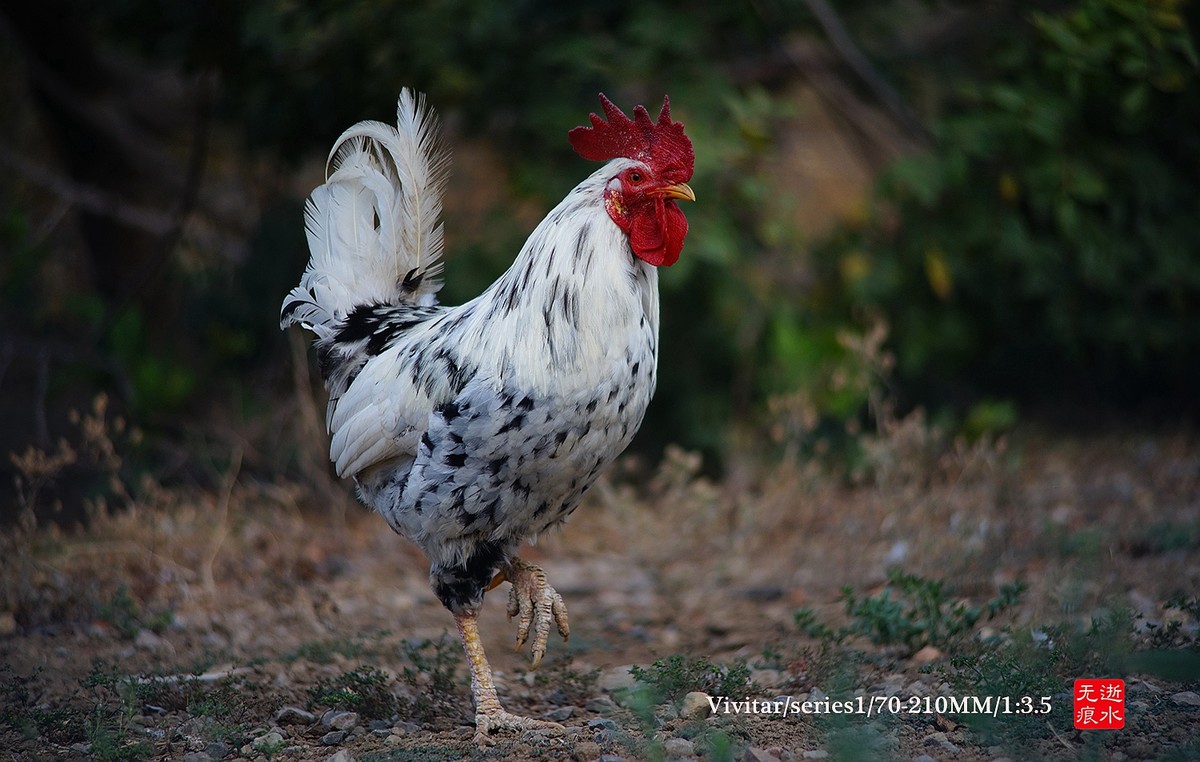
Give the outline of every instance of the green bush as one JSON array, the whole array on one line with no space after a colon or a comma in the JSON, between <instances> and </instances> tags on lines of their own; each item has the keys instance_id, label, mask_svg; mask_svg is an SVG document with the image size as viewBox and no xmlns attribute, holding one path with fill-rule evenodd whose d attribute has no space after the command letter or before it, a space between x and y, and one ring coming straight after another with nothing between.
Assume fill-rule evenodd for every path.
<instances>
[{"instance_id":1,"label":"green bush","mask_svg":"<svg viewBox=\"0 0 1200 762\"><path fill-rule=\"evenodd\" d=\"M851 621L849 625L834 629L820 621L812 609L801 609L794 615L797 624L808 636L839 644L849 636L862 636L879 645L904 645L911 653L926 645L946 646L962 641L972 634L981 619L989 620L1017 606L1027 586L1020 581L1003 585L996 597L981 606L953 598L943 582L891 569L888 573L888 585L876 596L860 596L850 587L843 588L840 598Z\"/></svg>"},{"instance_id":2,"label":"green bush","mask_svg":"<svg viewBox=\"0 0 1200 762\"><path fill-rule=\"evenodd\" d=\"M1200 83L1193 40L1173 0L1083 0L1061 13L1033 12L1027 29L1013 31L987 55L988 67L960 82L937 127L935 148L897 163L882 183L875 220L862 228L842 230L817 253L824 280L841 284L843 314L883 315L890 326L899 377L929 397L943 398L963 390L1046 400L1082 394L1120 403L1159 393L1188 394L1184 381L1200 371L1200 229L1193 223L1200 208Z\"/></svg>"}]
</instances>

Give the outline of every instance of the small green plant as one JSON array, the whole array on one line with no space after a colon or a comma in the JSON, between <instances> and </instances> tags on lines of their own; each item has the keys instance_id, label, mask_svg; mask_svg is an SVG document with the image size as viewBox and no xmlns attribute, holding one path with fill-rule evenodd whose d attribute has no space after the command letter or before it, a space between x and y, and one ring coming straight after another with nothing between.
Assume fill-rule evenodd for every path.
<instances>
[{"instance_id":1,"label":"small green plant","mask_svg":"<svg viewBox=\"0 0 1200 762\"><path fill-rule=\"evenodd\" d=\"M1163 626L1159 627L1151 634L1149 644L1150 648L1180 649L1200 653L1200 597L1187 597L1181 594L1171 598L1164 603L1163 610L1179 612L1181 618L1175 618ZM1185 626L1185 618L1190 619Z\"/></svg>"},{"instance_id":2,"label":"small green plant","mask_svg":"<svg viewBox=\"0 0 1200 762\"><path fill-rule=\"evenodd\" d=\"M153 613L143 611L134 599L127 585L121 584L107 601L97 604L97 614L99 618L113 626L121 636L127 639L133 639L141 629L146 629L156 633L161 633L170 625L174 617L173 612L169 610Z\"/></svg>"},{"instance_id":3,"label":"small green plant","mask_svg":"<svg viewBox=\"0 0 1200 762\"><path fill-rule=\"evenodd\" d=\"M584 672L571 668L572 658L569 653L556 658L535 673L535 684L546 693L546 700L552 703L562 705L573 705L580 704L595 694L595 687L601 671L599 668Z\"/></svg>"},{"instance_id":4,"label":"small green plant","mask_svg":"<svg viewBox=\"0 0 1200 762\"><path fill-rule=\"evenodd\" d=\"M402 713L423 723L434 724L458 717L469 702L460 690L456 675L458 660L458 650L455 642L444 633L439 639L403 643L401 650L408 665L403 668L400 678L408 687L412 697L402 702L401 707Z\"/></svg>"},{"instance_id":5,"label":"small green plant","mask_svg":"<svg viewBox=\"0 0 1200 762\"><path fill-rule=\"evenodd\" d=\"M914 651L925 645L943 646L969 633L982 618L992 619L1018 604L1027 586L1019 581L1002 586L998 595L981 606L951 599L943 581L928 579L893 569L888 572L888 584L879 595L859 597L850 586L843 589L841 597L847 614L852 620L850 625L834 629L819 621L812 609L800 609L795 616L796 624L809 636L839 644L851 636L864 636L877 645L902 645Z\"/></svg>"},{"instance_id":6,"label":"small green plant","mask_svg":"<svg viewBox=\"0 0 1200 762\"><path fill-rule=\"evenodd\" d=\"M1037 700L1045 696L1054 696L1068 689L1066 678L1061 677L1062 654L1057 650L1058 641L1043 630L1022 630L1008 634L1006 638L969 646L951 659L949 669L942 670L958 695L1029 696ZM964 715L956 718L978 735L983 743L1002 744L1016 750L1050 735L1052 731L1047 722L1056 722L1055 714L1064 715L1068 713L1058 712L1050 715L1028 714L1006 716L1002 719L984 715ZM1057 719L1060 729L1065 730L1070 720Z\"/></svg>"},{"instance_id":7,"label":"small green plant","mask_svg":"<svg viewBox=\"0 0 1200 762\"><path fill-rule=\"evenodd\" d=\"M273 760L287 745L286 740L282 739L276 740L264 737L255 741L254 746L255 750L264 755L269 760Z\"/></svg>"},{"instance_id":8,"label":"small green plant","mask_svg":"<svg viewBox=\"0 0 1200 762\"><path fill-rule=\"evenodd\" d=\"M336 638L328 641L311 641L300 644L295 651L286 655L285 660L292 661L298 659L304 659L319 664L329 664L333 662L335 655L340 655L348 659L357 659L362 657L367 650L359 640L350 638Z\"/></svg>"},{"instance_id":9,"label":"small green plant","mask_svg":"<svg viewBox=\"0 0 1200 762\"><path fill-rule=\"evenodd\" d=\"M239 748L250 740L250 730L255 726L256 717L251 698L253 694L252 688L243 676L231 676L214 683L195 681L185 681L179 684L179 696L172 702L159 704L169 709L180 708L186 711L188 716L199 722L200 733L206 740L223 742L228 747Z\"/></svg>"},{"instance_id":10,"label":"small green plant","mask_svg":"<svg viewBox=\"0 0 1200 762\"><path fill-rule=\"evenodd\" d=\"M1131 550L1134 554L1145 555L1187 551L1200 546L1200 525L1193 523L1180 523L1168 520L1153 523L1146 527L1134 541Z\"/></svg>"},{"instance_id":11,"label":"small green plant","mask_svg":"<svg viewBox=\"0 0 1200 762\"><path fill-rule=\"evenodd\" d=\"M839 646L852 634L853 630L849 627L832 628L820 620L816 610L806 607L795 611L794 620L798 628L809 637L819 640L824 644Z\"/></svg>"},{"instance_id":12,"label":"small green plant","mask_svg":"<svg viewBox=\"0 0 1200 762\"><path fill-rule=\"evenodd\" d=\"M748 745L750 738L741 718L718 716L704 720L686 723L674 732L678 736L693 741L698 755L705 759L715 762L731 762L738 757L736 752Z\"/></svg>"},{"instance_id":13,"label":"small green plant","mask_svg":"<svg viewBox=\"0 0 1200 762\"><path fill-rule=\"evenodd\" d=\"M763 646L760 658L757 663L757 667L761 669L783 669L786 665L786 659L781 649L777 644L770 643Z\"/></svg>"},{"instance_id":14,"label":"small green plant","mask_svg":"<svg viewBox=\"0 0 1200 762\"><path fill-rule=\"evenodd\" d=\"M46 706L38 700L37 684L42 671L39 667L27 676L17 675L10 665L0 663L0 725L7 725L28 738L43 737L59 743L72 740L78 736L80 730L78 717L66 709Z\"/></svg>"},{"instance_id":15,"label":"small green plant","mask_svg":"<svg viewBox=\"0 0 1200 762\"><path fill-rule=\"evenodd\" d=\"M689 657L682 655L674 655L664 659L658 659L648 669L634 665L630 671L634 678L651 689L656 702L677 701L689 692L700 691L719 696L734 697L743 697L753 690L749 666L742 660L726 666L716 664L702 657Z\"/></svg>"},{"instance_id":16,"label":"small green plant","mask_svg":"<svg viewBox=\"0 0 1200 762\"><path fill-rule=\"evenodd\" d=\"M127 724L113 721L112 717L97 704L96 710L89 721L86 737L90 747L89 752L92 758L106 762L121 762L127 760L139 760L148 758L154 752L151 744L146 741L130 737L130 730Z\"/></svg>"},{"instance_id":17,"label":"small green plant","mask_svg":"<svg viewBox=\"0 0 1200 762\"><path fill-rule=\"evenodd\" d=\"M237 676L224 679L211 686L195 682L186 683L185 699L188 715L209 718L215 720L240 722L247 715L247 705L245 698L246 681L241 677Z\"/></svg>"},{"instance_id":18,"label":"small green plant","mask_svg":"<svg viewBox=\"0 0 1200 762\"><path fill-rule=\"evenodd\" d=\"M374 667L364 665L331 679L322 679L309 690L309 706L321 705L333 708L354 711L369 719L387 719L395 713L398 703L396 698L390 691L391 677Z\"/></svg>"},{"instance_id":19,"label":"small green plant","mask_svg":"<svg viewBox=\"0 0 1200 762\"><path fill-rule=\"evenodd\" d=\"M138 713L147 695L158 689L153 685L139 682L134 676L123 674L112 665L97 661L88 675L81 681L81 685L91 693L94 702L85 722L85 739L91 746L90 753L93 758L108 762L145 759L153 753L152 745L146 741L136 737L133 719Z\"/></svg>"}]
</instances>

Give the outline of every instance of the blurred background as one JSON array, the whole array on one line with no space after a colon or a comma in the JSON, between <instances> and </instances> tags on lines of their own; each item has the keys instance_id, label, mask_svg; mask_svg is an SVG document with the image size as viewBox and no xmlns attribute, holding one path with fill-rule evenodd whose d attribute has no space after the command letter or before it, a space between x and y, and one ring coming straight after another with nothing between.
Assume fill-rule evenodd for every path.
<instances>
[{"instance_id":1,"label":"blurred background","mask_svg":"<svg viewBox=\"0 0 1200 762\"><path fill-rule=\"evenodd\" d=\"M671 442L703 455L703 471L719 478L741 459L818 458L853 468L862 453L857 435L919 410L939 429L974 440L1031 420L1066 427L1194 421L1200 365L1200 90L1192 31L1196 7L1176 0L1083 0L1074 3L774 0L734 3L516 2L181 3L44 1L0 10L0 93L7 108L0 130L0 451L69 458L31 508L73 519L107 485L102 453L58 446L79 428L80 413L100 403L125 440L124 481L216 485L236 449L244 472L304 482L327 476L317 380L300 338L277 331L277 307L307 260L300 211L336 135L361 118L389 119L400 86L418 87L441 113L455 160L446 213L449 257L443 301L454 304L476 295L505 268L533 226L591 167L571 153L564 133L587 118L602 90L625 108L669 95L697 148L696 203L685 256L664 275L660 390L634 449L652 463ZM16 516L15 458L0 461L5 516Z\"/></svg>"}]
</instances>

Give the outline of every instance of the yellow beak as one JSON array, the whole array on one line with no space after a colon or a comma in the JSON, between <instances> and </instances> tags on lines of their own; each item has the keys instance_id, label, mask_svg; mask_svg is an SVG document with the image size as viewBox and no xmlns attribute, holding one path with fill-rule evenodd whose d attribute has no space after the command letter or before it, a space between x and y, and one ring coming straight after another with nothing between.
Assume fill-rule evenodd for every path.
<instances>
[{"instance_id":1,"label":"yellow beak","mask_svg":"<svg viewBox=\"0 0 1200 762\"><path fill-rule=\"evenodd\" d=\"M682 182L651 191L648 195L660 196L666 198L673 198L695 202L696 197L693 191L689 185Z\"/></svg>"}]
</instances>

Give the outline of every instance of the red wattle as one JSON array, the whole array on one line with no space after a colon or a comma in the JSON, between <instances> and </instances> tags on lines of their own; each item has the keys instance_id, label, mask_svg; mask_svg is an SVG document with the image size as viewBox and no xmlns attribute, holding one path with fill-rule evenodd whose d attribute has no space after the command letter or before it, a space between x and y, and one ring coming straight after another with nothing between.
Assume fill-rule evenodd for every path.
<instances>
[{"instance_id":1,"label":"red wattle","mask_svg":"<svg viewBox=\"0 0 1200 762\"><path fill-rule=\"evenodd\" d=\"M653 266L669 266L674 264L679 258L688 229L687 219L674 201L665 201L658 199L652 206L634 211L630 234L631 246L635 255Z\"/></svg>"}]
</instances>

